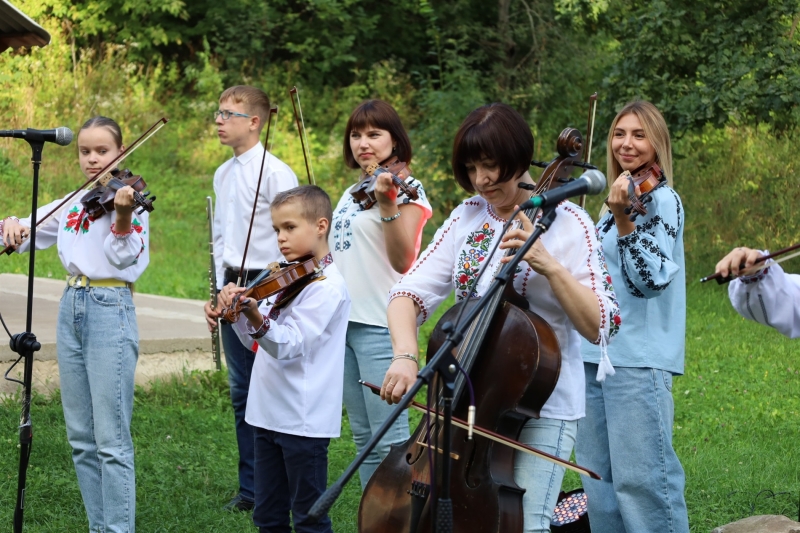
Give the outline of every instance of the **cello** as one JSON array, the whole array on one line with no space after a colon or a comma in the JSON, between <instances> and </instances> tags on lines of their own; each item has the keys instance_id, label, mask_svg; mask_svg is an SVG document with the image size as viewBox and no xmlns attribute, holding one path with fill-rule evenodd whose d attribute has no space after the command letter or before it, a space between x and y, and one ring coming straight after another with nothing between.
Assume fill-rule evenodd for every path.
<instances>
[{"instance_id":1,"label":"cello","mask_svg":"<svg viewBox=\"0 0 800 533\"><path fill-rule=\"evenodd\" d=\"M560 373L561 351L555 332L541 317L529 310L528 301L514 290L513 284L507 282L503 289L490 296L487 305L472 322L464 339L453 354L469 380L463 374L456 377L453 395L453 416L471 419L471 397L481 398L474 415L475 424L516 441L527 419L536 418L555 387ZM442 455L443 440L448 434L448 429L422 421L407 442L393 447L368 482L359 507L358 527L359 533L413 533L434 531L431 509L435 506L434 493L441 490L442 478L432 463L448 459ZM478 435L470 439L467 429L455 427L450 430L452 446L450 457L453 474L449 488L452 505L452 531L460 533L475 532L521 532L523 527L522 497L524 492L514 481L514 451ZM539 186L546 188L568 175L581 152L582 139L577 130L567 129L560 136L558 146L559 156L549 163L539 180ZM448 331L446 324L453 321L463 308L467 312L477 304L478 299L465 299L446 312L434 329L427 350L429 362L445 341ZM430 384L429 391L435 391L441 386L437 379ZM535 213L526 213L532 220Z\"/></svg>"}]
</instances>

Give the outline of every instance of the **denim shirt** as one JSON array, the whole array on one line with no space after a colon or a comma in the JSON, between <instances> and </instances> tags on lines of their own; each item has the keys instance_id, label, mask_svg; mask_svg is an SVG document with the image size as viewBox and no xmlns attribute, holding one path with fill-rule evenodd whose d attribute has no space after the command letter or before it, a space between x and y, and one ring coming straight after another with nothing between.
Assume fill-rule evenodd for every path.
<instances>
[{"instance_id":1,"label":"denim shirt","mask_svg":"<svg viewBox=\"0 0 800 533\"><path fill-rule=\"evenodd\" d=\"M611 213L607 213L597 224L598 237L603 247L609 272L614 284L622 318L620 330L614 341L608 345L608 354L613 366L655 368L679 374L684 372L686 299L683 234L685 217L681 201L676 192L667 185L653 191L652 202L646 204L647 214L636 219L636 229L630 234L620 238ZM583 360L589 363L600 363L600 348L584 340L581 349Z\"/></svg>"}]
</instances>

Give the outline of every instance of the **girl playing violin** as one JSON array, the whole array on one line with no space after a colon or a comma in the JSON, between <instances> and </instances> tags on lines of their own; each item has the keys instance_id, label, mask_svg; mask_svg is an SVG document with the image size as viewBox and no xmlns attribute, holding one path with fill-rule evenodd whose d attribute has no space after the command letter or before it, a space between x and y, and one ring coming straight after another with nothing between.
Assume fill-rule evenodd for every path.
<instances>
[{"instance_id":1,"label":"girl playing violin","mask_svg":"<svg viewBox=\"0 0 800 533\"><path fill-rule=\"evenodd\" d=\"M519 114L508 105L496 103L477 108L467 116L455 137L452 162L456 181L466 192L478 194L461 203L439 229L432 242L405 276L391 289L388 318L395 358L382 382L381 397L391 404L399 401L416 379L418 368L417 327L431 316L438 305L454 290L458 300L464 299L472 288L479 297L486 291L492 275L483 276L477 288L470 285L483 265L493 273L507 248L519 248L531 233L533 224L521 214L523 228L508 232L494 257L488 254L507 219L531 195L518 184L534 184L528 171L533 153L533 138L530 128ZM530 309L548 322L557 336L562 352L561 370L554 391L541 409L541 418L527 421L517 440L567 460L573 449L578 419L584 416L584 375L579 351L581 337L597 343L614 335L617 329L618 309L611 284L602 282L607 276L604 260L588 215L574 204L565 201L556 208L558 215L551 229L527 252L513 281L514 289L530 303ZM515 482L526 491L523 498L524 526L526 532L548 532L565 468L533 456L515 452Z\"/></svg>"},{"instance_id":2,"label":"girl playing violin","mask_svg":"<svg viewBox=\"0 0 800 533\"><path fill-rule=\"evenodd\" d=\"M764 269L747 275L739 269L741 264L745 266L745 272L756 263L759 258L765 256L765 252L743 247L734 249L717 264L715 271L725 277L729 275L740 276L729 283L728 292L731 303L736 311L745 318L774 328L787 337L794 338L800 337L800 276L796 274L788 274L777 264L770 264Z\"/></svg>"},{"instance_id":3,"label":"girl playing violin","mask_svg":"<svg viewBox=\"0 0 800 533\"><path fill-rule=\"evenodd\" d=\"M597 225L624 321L616 340L608 349L610 359L616 367L616 373L603 382L596 380L601 354L597 346L583 341L582 351L586 376L586 418L580 421L576 449L576 459L579 464L597 472L604 480L583 479L592 531L604 533L688 532L687 511L683 493L685 481L683 469L671 443L674 410L671 392L673 375L684 373L685 279L683 241L684 213L680 199L672 187L671 143L667 126L660 112L649 102L635 101L627 105L618 113L609 130L607 146L608 176L618 176L612 185L607 202L608 210ZM657 163L668 179L668 185L653 190L646 214L632 222L624 210L632 204L629 194L630 173L643 166Z\"/></svg>"},{"instance_id":4,"label":"girl playing violin","mask_svg":"<svg viewBox=\"0 0 800 533\"><path fill-rule=\"evenodd\" d=\"M62 212L43 222L37 229L37 250L56 245L62 263L69 274L59 309L57 329L57 351L62 401L68 439L91 531L132 533L135 529L135 480L133 447L130 430L134 392L134 373L137 362L139 337L131 287L149 264L148 213L134 214L134 190L126 185L114 195L114 211L99 218L89 217L80 201L86 193L78 194ZM99 116L86 121L78 135L79 165L86 177L91 178L124 151L120 126L111 119ZM30 218L20 220L11 217L4 219L3 241L21 253L29 248ZM37 220L50 212L60 200L38 209Z\"/></svg>"},{"instance_id":5,"label":"girl playing violin","mask_svg":"<svg viewBox=\"0 0 800 533\"><path fill-rule=\"evenodd\" d=\"M420 182L407 175L405 171L395 170L408 185L415 187L418 199L409 201L408 195L400 195L389 171L380 173L375 181L374 188L377 205L366 210L351 194L357 184L345 192L335 209L329 243L333 255L345 279L353 303L347 333L344 380L344 401L356 445L359 453L392 410L377 397L359 384L359 379L379 383L389 366L393 354L386 318L387 292L411 266L419 252L423 227L432 212ZM362 175L371 164L386 164L398 161L410 164L412 153L410 141L397 113L389 104L380 100L368 100L359 105L350 116L345 131L343 146L344 161L349 168L362 170ZM407 415L403 415L394 425L359 468L362 489L392 444L404 442L409 436Z\"/></svg>"}]
</instances>

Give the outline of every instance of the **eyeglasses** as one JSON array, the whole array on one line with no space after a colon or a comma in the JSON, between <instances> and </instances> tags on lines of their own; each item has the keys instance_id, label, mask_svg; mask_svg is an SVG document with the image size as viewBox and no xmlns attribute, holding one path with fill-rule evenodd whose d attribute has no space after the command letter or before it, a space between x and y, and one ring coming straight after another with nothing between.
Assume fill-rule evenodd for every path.
<instances>
[{"instance_id":1,"label":"eyeglasses","mask_svg":"<svg viewBox=\"0 0 800 533\"><path fill-rule=\"evenodd\" d=\"M249 119L250 115L240 113L227 110L218 110L213 113L214 119L215 119L221 116L224 121L228 120L233 116L244 117Z\"/></svg>"}]
</instances>

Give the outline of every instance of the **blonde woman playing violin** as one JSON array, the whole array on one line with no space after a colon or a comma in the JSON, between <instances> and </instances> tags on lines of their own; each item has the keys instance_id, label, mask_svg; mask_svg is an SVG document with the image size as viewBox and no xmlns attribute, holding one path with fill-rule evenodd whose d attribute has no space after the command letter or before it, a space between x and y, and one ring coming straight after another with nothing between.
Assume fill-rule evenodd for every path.
<instances>
[{"instance_id":1,"label":"blonde woman playing violin","mask_svg":"<svg viewBox=\"0 0 800 533\"><path fill-rule=\"evenodd\" d=\"M609 131L607 146L608 177L618 176L611 186L608 201L609 210L596 225L619 302L622 324L614 342L608 346L608 355L617 372L601 382L596 379L601 356L600 348L584 341L581 350L586 378L586 417L579 422L576 447L577 463L597 472L603 480L583 479L592 531L596 533L688 533L688 521L684 493L685 478L683 469L671 443L674 407L671 391L673 375L684 373L685 277L683 243L684 213L678 194L668 185L653 190L646 214L632 222L624 210L632 204L629 195L629 173L645 165L658 164L671 184L672 174L671 144L667 126L660 112L649 102L635 101L625 106L616 116Z\"/></svg>"},{"instance_id":2,"label":"blonde woman playing violin","mask_svg":"<svg viewBox=\"0 0 800 533\"><path fill-rule=\"evenodd\" d=\"M757 260L768 253L757 250L738 246L725 256L716 266L716 272L726 277L730 275L739 277L730 282L728 289L730 301L736 311L745 318L774 328L787 337L794 338L800 337L800 275L785 273L779 264L767 263L766 269L749 272L749 268L756 264ZM745 266L746 275L740 269L741 264Z\"/></svg>"},{"instance_id":3,"label":"blonde woman playing violin","mask_svg":"<svg viewBox=\"0 0 800 533\"><path fill-rule=\"evenodd\" d=\"M79 194L60 214L45 221L37 228L36 248L41 250L56 244L61 262L70 275L60 303L57 327L57 351L62 401L68 439L91 531L111 533L133 533L135 525L135 480L133 446L130 429L139 338L131 287L149 264L148 213L135 214L133 189L127 186L118 190L114 198L115 211L96 219L85 211L80 201L86 194ZM94 117L85 123L78 134L79 164L86 178L93 177L124 151L118 123L106 117ZM30 233L30 218L19 220L10 216L3 223L3 241L20 252L29 251L30 241L22 239ZM37 210L38 220L60 204L59 200Z\"/></svg>"},{"instance_id":4,"label":"blonde woman playing violin","mask_svg":"<svg viewBox=\"0 0 800 533\"><path fill-rule=\"evenodd\" d=\"M414 201L400 194L389 173L384 171L374 181L376 204L366 210L350 193L358 188L356 184L344 193L334 210L332 229L329 238L330 249L345 279L352 302L347 334L344 381L344 401L357 449L361 450L392 409L357 381L364 380L380 384L393 356L386 316L388 291L411 266L419 253L423 228L432 211L420 182L409 175L402 178L408 186L415 188L418 198ZM368 100L358 105L348 120L343 141L343 153L346 166L365 172L370 165L396 160L410 164L412 156L410 140L395 110L382 100ZM363 488L380 462L388 453L391 444L404 442L409 436L407 415L403 415L393 426L361 466L359 472Z\"/></svg>"}]
</instances>

